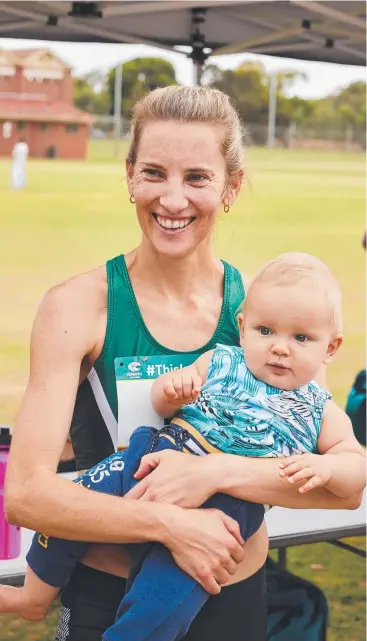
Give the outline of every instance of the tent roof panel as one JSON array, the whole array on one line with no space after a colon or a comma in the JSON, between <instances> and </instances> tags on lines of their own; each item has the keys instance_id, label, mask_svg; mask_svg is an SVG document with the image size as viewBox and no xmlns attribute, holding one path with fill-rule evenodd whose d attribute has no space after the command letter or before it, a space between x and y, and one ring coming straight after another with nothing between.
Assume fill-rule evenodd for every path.
<instances>
[{"instance_id":1,"label":"tent roof panel","mask_svg":"<svg viewBox=\"0 0 367 641\"><path fill-rule=\"evenodd\" d=\"M140 43L171 49L181 46L191 46L196 29L205 39L203 44L213 55L226 53L255 52L286 57L346 64L366 65L366 6L363 0L330 1L312 0L200 0L177 0L168 3L162 0L102 1L93 3L61 1L15 1L0 1L0 37L83 42ZM92 4L102 17L68 15L76 4L80 9Z\"/></svg>"}]
</instances>

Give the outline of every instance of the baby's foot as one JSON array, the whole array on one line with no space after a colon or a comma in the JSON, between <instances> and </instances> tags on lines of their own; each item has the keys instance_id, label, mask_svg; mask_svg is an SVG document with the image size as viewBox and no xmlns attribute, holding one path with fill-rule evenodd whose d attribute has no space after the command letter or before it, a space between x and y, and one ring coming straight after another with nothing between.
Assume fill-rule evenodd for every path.
<instances>
[{"instance_id":1,"label":"baby's foot","mask_svg":"<svg viewBox=\"0 0 367 641\"><path fill-rule=\"evenodd\" d=\"M23 588L3 585L0 585L0 613L14 614L26 620L35 622L43 620L47 614L47 610L37 604L33 604L27 599L25 597Z\"/></svg>"}]
</instances>

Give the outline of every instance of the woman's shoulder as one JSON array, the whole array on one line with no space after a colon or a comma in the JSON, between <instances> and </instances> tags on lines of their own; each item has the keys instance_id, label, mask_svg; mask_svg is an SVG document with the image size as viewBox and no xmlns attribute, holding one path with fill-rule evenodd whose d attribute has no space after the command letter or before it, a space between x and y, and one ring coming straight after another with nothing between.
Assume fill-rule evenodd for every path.
<instances>
[{"instance_id":1,"label":"woman's shoulder","mask_svg":"<svg viewBox=\"0 0 367 641\"><path fill-rule=\"evenodd\" d=\"M88 337L93 341L93 327L97 327L97 323L107 308L107 287L106 270L104 266L79 274L64 281L50 288L43 297L38 309L34 326L42 328L42 333L54 330L60 331L64 328L63 332Z\"/></svg>"},{"instance_id":2,"label":"woman's shoulder","mask_svg":"<svg viewBox=\"0 0 367 641\"><path fill-rule=\"evenodd\" d=\"M74 367L76 362L82 363L85 357L91 357L98 347L101 340L106 314L106 295L103 291L103 271L91 270L93 271L70 278L48 290L41 302L37 311L31 334L31 372L38 372L57 366L58 362L62 361L64 367Z\"/></svg>"},{"instance_id":3,"label":"woman's shoulder","mask_svg":"<svg viewBox=\"0 0 367 641\"><path fill-rule=\"evenodd\" d=\"M106 308L107 298L107 287L106 266L99 266L97 268L78 274L63 281L50 288L46 293L44 299L49 304L55 305L64 309L72 307L76 310L85 310L89 312L95 308L96 313L100 308Z\"/></svg>"}]
</instances>

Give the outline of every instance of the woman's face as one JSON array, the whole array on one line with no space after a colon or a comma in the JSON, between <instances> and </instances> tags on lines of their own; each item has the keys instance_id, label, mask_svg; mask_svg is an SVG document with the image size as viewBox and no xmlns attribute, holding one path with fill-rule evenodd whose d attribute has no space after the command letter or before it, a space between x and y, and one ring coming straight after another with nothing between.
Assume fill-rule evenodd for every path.
<instances>
[{"instance_id":1,"label":"woman's face","mask_svg":"<svg viewBox=\"0 0 367 641\"><path fill-rule=\"evenodd\" d=\"M182 257L195 251L201 244L209 241L223 198L227 198L229 205L233 202L240 187L241 176L232 179L230 186L226 185L226 167L220 148L223 131L216 127L200 123L187 124L170 121L160 121L145 124L139 143L136 162L133 166L127 162L127 169L129 189L135 199L138 219L144 236L160 254L175 257Z\"/></svg>"}]
</instances>

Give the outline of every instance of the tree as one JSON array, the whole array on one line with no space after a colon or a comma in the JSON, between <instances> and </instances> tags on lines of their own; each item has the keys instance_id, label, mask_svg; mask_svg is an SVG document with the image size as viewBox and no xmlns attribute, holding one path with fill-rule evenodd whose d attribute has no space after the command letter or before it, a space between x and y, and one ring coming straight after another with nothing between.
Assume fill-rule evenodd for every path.
<instances>
[{"instance_id":1,"label":"tree","mask_svg":"<svg viewBox=\"0 0 367 641\"><path fill-rule=\"evenodd\" d=\"M261 63L246 62L242 64L235 70L222 70L212 64L208 67L204 76L204 81L209 85L223 91L228 94L237 110L240 114L252 141L258 144L262 144L266 142L269 107L270 76L267 75ZM292 122L294 111L294 102L285 96L285 92L298 76L298 72L279 72L277 76L277 124L286 127Z\"/></svg>"},{"instance_id":2,"label":"tree","mask_svg":"<svg viewBox=\"0 0 367 641\"><path fill-rule=\"evenodd\" d=\"M282 94L285 94L294 84L296 80L300 80L308 81L308 76L304 72L294 71L281 71L276 73L278 86Z\"/></svg>"},{"instance_id":3,"label":"tree","mask_svg":"<svg viewBox=\"0 0 367 641\"><path fill-rule=\"evenodd\" d=\"M284 127L288 127L292 121L299 123L304 119L305 115L311 113L311 105L306 101L296 97L291 98L286 95L291 87L294 85L295 81L300 79L307 80L307 75L304 73L296 71L281 71L276 73L277 85L277 111L276 115L277 124Z\"/></svg>"},{"instance_id":4,"label":"tree","mask_svg":"<svg viewBox=\"0 0 367 641\"><path fill-rule=\"evenodd\" d=\"M295 96L289 99L290 113L292 122L302 125L310 122L314 115L317 101L313 100L306 100Z\"/></svg>"},{"instance_id":5,"label":"tree","mask_svg":"<svg viewBox=\"0 0 367 641\"><path fill-rule=\"evenodd\" d=\"M75 106L85 111L98 115L108 115L110 109L109 96L106 86L106 79L104 75L99 72L93 72L83 76L73 78L73 102Z\"/></svg>"},{"instance_id":6,"label":"tree","mask_svg":"<svg viewBox=\"0 0 367 641\"><path fill-rule=\"evenodd\" d=\"M170 62L160 58L137 58L122 64L122 103L121 112L124 117L129 117L135 103L148 92L158 87L163 87L177 84L174 67ZM111 113L113 113L115 83L115 68L108 73L108 90L111 108Z\"/></svg>"},{"instance_id":7,"label":"tree","mask_svg":"<svg viewBox=\"0 0 367 641\"><path fill-rule=\"evenodd\" d=\"M235 70L222 70L213 65L208 66L204 78L207 84L223 91L229 95L240 114L244 122L250 125L259 124L266 125L268 120L270 79L261 63L246 62L242 64ZM304 74L291 71L277 72L277 123L286 126L292 121L294 103L291 99L286 97L285 93L298 77L306 78ZM298 103L298 111L300 111Z\"/></svg>"},{"instance_id":8,"label":"tree","mask_svg":"<svg viewBox=\"0 0 367 641\"><path fill-rule=\"evenodd\" d=\"M283 129L284 134L291 123L295 123L301 127L312 128L313 133L321 137L335 136L335 134L344 139L346 135L355 134L356 139L363 141L366 121L366 83L356 82L341 90L336 94L317 100L305 100L296 96L290 98L287 94L294 81L300 78L307 79L304 74L292 71L277 72L276 109L276 124ZM245 127L250 134L253 142L261 144L265 142L268 118L269 102L270 78L261 64L245 62L234 70L223 70L214 65L208 65L203 77L205 83L221 90L229 95L234 105L242 117Z\"/></svg>"},{"instance_id":9,"label":"tree","mask_svg":"<svg viewBox=\"0 0 367 641\"><path fill-rule=\"evenodd\" d=\"M263 66L259 63L244 63L235 70L223 70L212 65L208 68L208 72L205 77L210 81L207 84L224 92L229 95L233 103L241 115L245 123L251 123L266 122L267 118L268 101L267 78Z\"/></svg>"},{"instance_id":10,"label":"tree","mask_svg":"<svg viewBox=\"0 0 367 641\"><path fill-rule=\"evenodd\" d=\"M346 88L341 90L334 100L335 107L338 109L342 121L346 124L358 127L365 127L366 123L366 83L359 81L351 84Z\"/></svg>"},{"instance_id":11,"label":"tree","mask_svg":"<svg viewBox=\"0 0 367 641\"><path fill-rule=\"evenodd\" d=\"M339 132L339 137L344 139L348 130L355 133L356 139L364 141L365 137L366 117L366 83L359 81L351 84L334 95L328 96L322 99L312 101L313 105L312 113L306 119L306 124L321 132L334 130L335 132Z\"/></svg>"}]
</instances>

